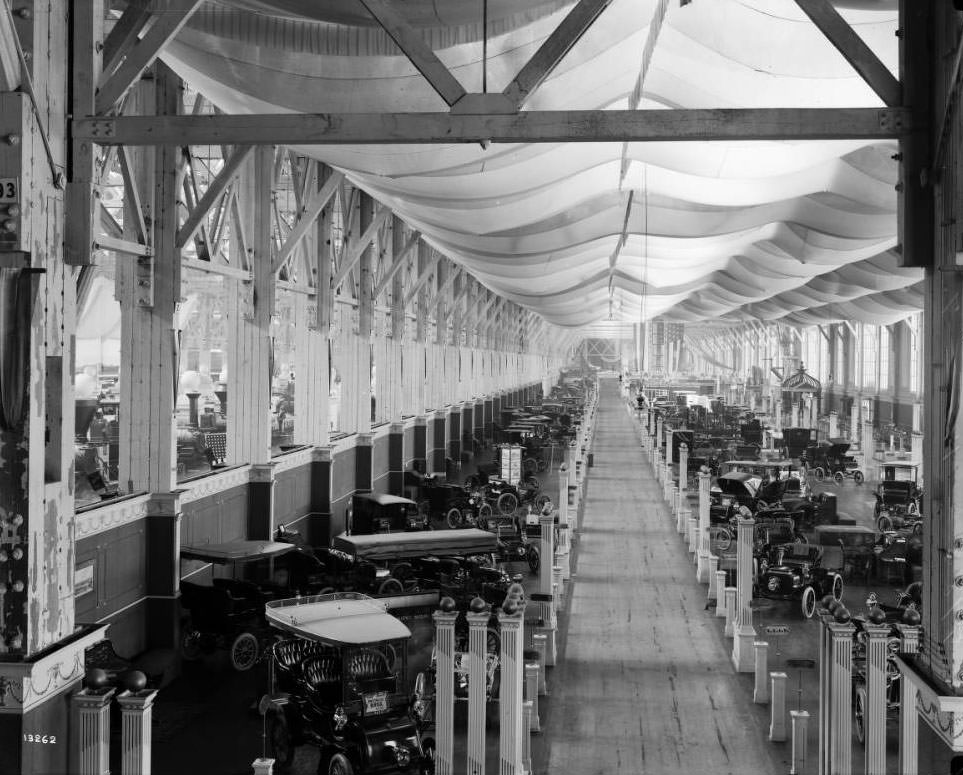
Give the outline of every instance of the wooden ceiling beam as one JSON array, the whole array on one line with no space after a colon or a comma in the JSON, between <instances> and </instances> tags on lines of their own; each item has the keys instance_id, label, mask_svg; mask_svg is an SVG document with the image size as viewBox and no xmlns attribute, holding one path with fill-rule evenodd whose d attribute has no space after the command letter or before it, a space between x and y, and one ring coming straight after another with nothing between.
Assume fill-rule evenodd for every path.
<instances>
[{"instance_id":1,"label":"wooden ceiling beam","mask_svg":"<svg viewBox=\"0 0 963 775\"><path fill-rule=\"evenodd\" d=\"M100 115L112 109L115 105L153 62L162 50L180 31L200 5L203 0L159 0L151 14L157 17L145 36L136 42L113 73L105 73L100 82L95 101L95 111Z\"/></svg>"},{"instance_id":2,"label":"wooden ceiling beam","mask_svg":"<svg viewBox=\"0 0 963 775\"><path fill-rule=\"evenodd\" d=\"M254 146L241 146L234 151L224 164L221 170L211 182L177 233L176 243L177 249L183 249L193 237L217 200L225 191L230 183L234 180L240 167L251 154Z\"/></svg>"},{"instance_id":3,"label":"wooden ceiling beam","mask_svg":"<svg viewBox=\"0 0 963 775\"><path fill-rule=\"evenodd\" d=\"M335 145L342 144L441 144L489 142L500 143L728 141L769 140L894 139L911 133L910 112L902 108L785 108L711 109L527 111L505 115L431 113L345 114L277 114L186 116L110 116L73 119L73 138L102 145L235 144Z\"/></svg>"},{"instance_id":4,"label":"wooden ceiling beam","mask_svg":"<svg viewBox=\"0 0 963 775\"><path fill-rule=\"evenodd\" d=\"M0 11L0 92L13 92L19 89L22 77L20 60L17 52L19 40L13 22L13 18L8 6L4 1L3 7Z\"/></svg>"},{"instance_id":5,"label":"wooden ceiling beam","mask_svg":"<svg viewBox=\"0 0 963 775\"><path fill-rule=\"evenodd\" d=\"M332 283L332 287L336 288L340 286L348 274L359 260L364 251L372 241L387 218L391 216L390 208L380 206L378 211L368 226L355 243L346 247L344 256Z\"/></svg>"},{"instance_id":6,"label":"wooden ceiling beam","mask_svg":"<svg viewBox=\"0 0 963 775\"><path fill-rule=\"evenodd\" d=\"M393 263L391 267L380 280L373 293L373 297L376 301L385 290L396 274L403 268L407 261L408 257L412 250L416 247L421 235L421 231L414 231L400 250L397 255L393 256Z\"/></svg>"},{"instance_id":7,"label":"wooden ceiling beam","mask_svg":"<svg viewBox=\"0 0 963 775\"><path fill-rule=\"evenodd\" d=\"M406 309L411 304L414 299L431 277L440 258L440 254L432 251L426 261L425 267L416 280L413 286L409 289L404 301Z\"/></svg>"},{"instance_id":8,"label":"wooden ceiling beam","mask_svg":"<svg viewBox=\"0 0 963 775\"><path fill-rule=\"evenodd\" d=\"M611 0L580 0L533 55L503 91L503 95L511 101L516 110L520 110L530 95L549 77L565 56L611 2Z\"/></svg>"},{"instance_id":9,"label":"wooden ceiling beam","mask_svg":"<svg viewBox=\"0 0 963 775\"><path fill-rule=\"evenodd\" d=\"M114 72L119 64L137 42L140 34L151 17L147 2L143 0L131 0L104 40L103 55L103 72L108 74Z\"/></svg>"},{"instance_id":10,"label":"wooden ceiling beam","mask_svg":"<svg viewBox=\"0 0 963 775\"><path fill-rule=\"evenodd\" d=\"M857 34L836 9L829 0L796 0L797 4L830 42L887 106L894 107L902 104L902 87L897 77L893 75L861 37Z\"/></svg>"},{"instance_id":11,"label":"wooden ceiling beam","mask_svg":"<svg viewBox=\"0 0 963 775\"><path fill-rule=\"evenodd\" d=\"M387 0L359 0L449 107L453 105L466 95L466 90L419 35L396 10L395 4Z\"/></svg>"},{"instance_id":12,"label":"wooden ceiling beam","mask_svg":"<svg viewBox=\"0 0 963 775\"><path fill-rule=\"evenodd\" d=\"M299 213L297 222L281 247L275 260L274 271L277 272L287 261L295 248L306 235L324 208L330 201L336 193L343 177L341 172L333 172L324 182L321 187L310 195L304 209Z\"/></svg>"}]
</instances>

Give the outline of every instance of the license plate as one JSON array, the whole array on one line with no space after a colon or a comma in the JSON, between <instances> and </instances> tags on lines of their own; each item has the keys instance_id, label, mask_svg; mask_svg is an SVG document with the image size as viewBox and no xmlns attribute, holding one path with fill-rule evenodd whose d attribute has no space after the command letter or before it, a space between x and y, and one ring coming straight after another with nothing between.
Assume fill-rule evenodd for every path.
<instances>
[{"instance_id":1,"label":"license plate","mask_svg":"<svg viewBox=\"0 0 963 775\"><path fill-rule=\"evenodd\" d=\"M388 708L387 703L387 692L380 692L378 693L363 695L365 711L367 713L379 713L386 712Z\"/></svg>"}]
</instances>

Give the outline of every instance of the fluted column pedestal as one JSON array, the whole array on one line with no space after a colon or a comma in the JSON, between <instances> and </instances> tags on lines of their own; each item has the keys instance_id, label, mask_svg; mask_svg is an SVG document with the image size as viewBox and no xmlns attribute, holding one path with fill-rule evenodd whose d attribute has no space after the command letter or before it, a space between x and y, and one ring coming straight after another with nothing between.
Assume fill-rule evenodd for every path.
<instances>
[{"instance_id":1,"label":"fluted column pedestal","mask_svg":"<svg viewBox=\"0 0 963 775\"><path fill-rule=\"evenodd\" d=\"M708 583L712 578L709 566L709 558L711 554L709 536L710 517L709 513L710 483L710 473L701 470L698 474L699 498L699 509L698 514L699 530L697 557L697 581L701 583Z\"/></svg>"},{"instance_id":2,"label":"fluted column pedestal","mask_svg":"<svg viewBox=\"0 0 963 775\"><path fill-rule=\"evenodd\" d=\"M454 775L454 654L455 650L454 633L458 612L453 610L445 610L447 606L434 612L433 617L436 628L435 648L436 654L435 733L435 775Z\"/></svg>"},{"instance_id":3,"label":"fluted column pedestal","mask_svg":"<svg viewBox=\"0 0 963 775\"><path fill-rule=\"evenodd\" d=\"M501 637L501 648L499 706L500 718L499 775L525 775L523 763L523 722L522 713L524 670L523 647L523 616L524 602L516 611L502 610L498 615Z\"/></svg>"},{"instance_id":4,"label":"fluted column pedestal","mask_svg":"<svg viewBox=\"0 0 963 775\"><path fill-rule=\"evenodd\" d=\"M121 775L151 775L151 750L152 740L151 735L152 709L154 700L157 694L157 690L144 690L136 692L125 691L118 695L117 699L121 708L122 722L122 750Z\"/></svg>"},{"instance_id":5,"label":"fluted column pedestal","mask_svg":"<svg viewBox=\"0 0 963 775\"><path fill-rule=\"evenodd\" d=\"M865 775L886 775L886 672L888 656L887 643L890 629L888 625L864 624L863 629L866 636L865 648L866 664L866 689L865 704L863 708L863 722L865 733Z\"/></svg>"},{"instance_id":6,"label":"fluted column pedestal","mask_svg":"<svg viewBox=\"0 0 963 775\"><path fill-rule=\"evenodd\" d=\"M737 539L737 562L736 611L733 632L733 650L731 655L734 668L738 672L754 672L754 657L753 644L757 635L752 625L752 556L754 528L754 519L740 516L738 520Z\"/></svg>"},{"instance_id":7,"label":"fluted column pedestal","mask_svg":"<svg viewBox=\"0 0 963 775\"><path fill-rule=\"evenodd\" d=\"M116 690L112 688L107 690L93 690L85 688L73 694L71 700L75 715L76 723L74 770L78 775L109 775L110 711L110 704Z\"/></svg>"},{"instance_id":8,"label":"fluted column pedestal","mask_svg":"<svg viewBox=\"0 0 963 775\"><path fill-rule=\"evenodd\" d=\"M485 762L486 754L485 741L486 719L486 685L487 633L490 616L488 611L474 613L469 611L466 615L469 625L468 705L467 768L468 775L486 775Z\"/></svg>"}]
</instances>

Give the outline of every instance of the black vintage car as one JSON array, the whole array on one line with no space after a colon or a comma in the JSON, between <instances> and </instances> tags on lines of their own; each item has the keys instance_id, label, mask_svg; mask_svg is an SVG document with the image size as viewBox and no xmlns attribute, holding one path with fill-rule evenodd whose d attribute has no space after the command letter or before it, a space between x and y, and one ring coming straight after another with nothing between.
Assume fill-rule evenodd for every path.
<instances>
[{"instance_id":1,"label":"black vintage car","mask_svg":"<svg viewBox=\"0 0 963 775\"><path fill-rule=\"evenodd\" d=\"M418 505L419 512L431 519L444 520L450 528L483 525L493 514L492 506L482 497L481 493L466 486L445 482L434 476L426 476L413 472L405 472L405 489L412 494Z\"/></svg>"},{"instance_id":2,"label":"black vintage car","mask_svg":"<svg viewBox=\"0 0 963 775\"><path fill-rule=\"evenodd\" d=\"M779 547L772 564L764 573L760 572L756 595L760 597L798 602L803 617L811 618L816 611L817 601L826 595L832 595L837 601L843 597L843 578L838 569L823 567L823 547L800 543L794 543Z\"/></svg>"},{"instance_id":3,"label":"black vintage car","mask_svg":"<svg viewBox=\"0 0 963 775\"><path fill-rule=\"evenodd\" d=\"M352 496L351 512L348 517L349 533L360 535L401 531L414 531L431 529L429 516L419 511L418 503L410 499L383 493L358 493Z\"/></svg>"},{"instance_id":4,"label":"black vintage car","mask_svg":"<svg viewBox=\"0 0 963 775\"><path fill-rule=\"evenodd\" d=\"M852 477L856 484L862 483L865 477L855 457L848 454L851 444L844 439L831 439L830 441L808 446L800 456L800 462L808 467L817 481L821 481L826 478L832 478L838 484L842 484L845 478Z\"/></svg>"},{"instance_id":5,"label":"black vintage car","mask_svg":"<svg viewBox=\"0 0 963 775\"><path fill-rule=\"evenodd\" d=\"M272 541L237 540L226 543L182 546L180 554L184 563L197 562L201 566L193 571L187 564L182 569L190 580L181 580L181 604L187 615L182 627L181 656L189 662L218 649L227 649L232 668L243 672L254 666L261 652L270 640L270 633L264 618L265 604L272 599L316 591L324 585L324 568L317 558L292 544Z\"/></svg>"},{"instance_id":6,"label":"black vintage car","mask_svg":"<svg viewBox=\"0 0 963 775\"><path fill-rule=\"evenodd\" d=\"M906 527L911 528L917 525L922 531L921 514L921 506L922 492L917 483L917 465L910 463L898 463L890 462L882 465L882 475L875 492L876 502L874 512L880 532Z\"/></svg>"},{"instance_id":7,"label":"black vintage car","mask_svg":"<svg viewBox=\"0 0 963 775\"><path fill-rule=\"evenodd\" d=\"M752 512L756 509L761 478L749 473L736 471L718 476L710 492L710 522L714 524L729 524L740 506L745 506Z\"/></svg>"},{"instance_id":8,"label":"black vintage car","mask_svg":"<svg viewBox=\"0 0 963 775\"><path fill-rule=\"evenodd\" d=\"M281 770L291 766L298 745L309 744L319 747L321 756L318 772L330 775L355 775L381 773L432 773L432 741L422 738L418 722L411 714L407 670L410 629L375 600L354 592L274 601L267 606L267 618L273 628L287 636L271 648L269 664L269 689L259 705L265 716L271 753Z\"/></svg>"}]
</instances>

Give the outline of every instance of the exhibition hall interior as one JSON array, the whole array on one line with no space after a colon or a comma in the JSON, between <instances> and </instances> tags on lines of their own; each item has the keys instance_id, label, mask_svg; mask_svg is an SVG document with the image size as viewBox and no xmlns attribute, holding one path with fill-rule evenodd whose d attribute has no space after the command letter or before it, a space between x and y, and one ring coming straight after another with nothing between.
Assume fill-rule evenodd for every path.
<instances>
[{"instance_id":1,"label":"exhibition hall interior","mask_svg":"<svg viewBox=\"0 0 963 775\"><path fill-rule=\"evenodd\" d=\"M963 507L963 468L956 459L963 377L963 0L0 0L0 775L719 775L963 775Z\"/></svg>"}]
</instances>

